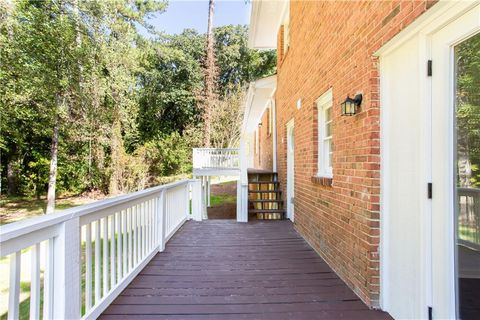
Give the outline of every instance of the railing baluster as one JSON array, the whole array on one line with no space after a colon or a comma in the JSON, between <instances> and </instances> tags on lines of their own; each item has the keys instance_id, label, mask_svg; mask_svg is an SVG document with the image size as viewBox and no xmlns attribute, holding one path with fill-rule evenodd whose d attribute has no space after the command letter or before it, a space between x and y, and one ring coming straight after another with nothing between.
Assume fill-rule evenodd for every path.
<instances>
[{"instance_id":1,"label":"railing baluster","mask_svg":"<svg viewBox=\"0 0 480 320\"><path fill-rule=\"evenodd\" d=\"M30 298L30 319L40 319L40 243L36 243L31 250L31 277Z\"/></svg>"},{"instance_id":2,"label":"railing baluster","mask_svg":"<svg viewBox=\"0 0 480 320\"><path fill-rule=\"evenodd\" d=\"M103 240L103 268L102 272L103 282L103 295L106 296L109 290L109 279L108 274L109 268L108 263L109 259L108 232L108 216L102 219L102 224L103 228L103 237L102 242Z\"/></svg>"},{"instance_id":3,"label":"railing baluster","mask_svg":"<svg viewBox=\"0 0 480 320\"><path fill-rule=\"evenodd\" d=\"M101 273L100 275L101 269L101 260L100 262L101 256L101 222L102 221L98 220L95 223L95 266L94 270L95 278L95 303L99 302L101 298Z\"/></svg>"},{"instance_id":4,"label":"railing baluster","mask_svg":"<svg viewBox=\"0 0 480 320\"><path fill-rule=\"evenodd\" d=\"M133 265L135 266L137 265L138 257L138 222L137 209L137 205L136 205L132 208L133 210L133 217L132 215L133 223L133 232L134 230L133 237Z\"/></svg>"},{"instance_id":5,"label":"railing baluster","mask_svg":"<svg viewBox=\"0 0 480 320\"><path fill-rule=\"evenodd\" d=\"M146 234L145 241L145 256L149 251L149 241L150 237L149 218L149 210L150 204L148 200L145 203L145 230Z\"/></svg>"},{"instance_id":6,"label":"railing baluster","mask_svg":"<svg viewBox=\"0 0 480 320\"><path fill-rule=\"evenodd\" d=\"M123 262L122 253L123 253L122 248L122 227L121 225L122 221L121 217L122 213L122 211L120 211L114 215L116 215L116 219L117 249L117 282L119 282L122 278L123 269L122 266Z\"/></svg>"},{"instance_id":7,"label":"railing baluster","mask_svg":"<svg viewBox=\"0 0 480 320\"><path fill-rule=\"evenodd\" d=\"M86 250L85 251L85 269L86 267L85 274L85 307L87 312L92 306L92 257L91 234L91 225L90 223L86 225L85 232L86 232L85 243Z\"/></svg>"},{"instance_id":8,"label":"railing baluster","mask_svg":"<svg viewBox=\"0 0 480 320\"><path fill-rule=\"evenodd\" d=\"M152 199L150 200L149 201L149 253L152 249L153 247L153 216L154 200Z\"/></svg>"},{"instance_id":9,"label":"railing baluster","mask_svg":"<svg viewBox=\"0 0 480 320\"><path fill-rule=\"evenodd\" d=\"M44 288L43 311L43 319L49 319L53 318L53 303L54 273L54 240L49 238L46 242L46 256L44 276Z\"/></svg>"},{"instance_id":10,"label":"railing baluster","mask_svg":"<svg viewBox=\"0 0 480 320\"><path fill-rule=\"evenodd\" d=\"M21 258L21 251L18 251L10 255L10 271L9 292L8 315L8 319L19 319L19 306L20 284Z\"/></svg>"},{"instance_id":11,"label":"railing baluster","mask_svg":"<svg viewBox=\"0 0 480 320\"><path fill-rule=\"evenodd\" d=\"M133 261L132 248L133 250L132 242L133 224L132 226L133 207L128 209L127 221L128 229L128 272L132 271L133 265Z\"/></svg>"},{"instance_id":12,"label":"railing baluster","mask_svg":"<svg viewBox=\"0 0 480 320\"><path fill-rule=\"evenodd\" d=\"M141 260L141 252L142 245L141 247L142 241L142 218L141 220L142 212L142 208L141 204L138 204L137 207L137 262L138 264Z\"/></svg>"},{"instance_id":13,"label":"railing baluster","mask_svg":"<svg viewBox=\"0 0 480 320\"><path fill-rule=\"evenodd\" d=\"M123 251L122 254L123 262L122 271L123 269L122 277L128 273L127 266L127 248L128 250L127 243L127 212L128 208L122 212L122 229L123 243L122 247Z\"/></svg>"},{"instance_id":14,"label":"railing baluster","mask_svg":"<svg viewBox=\"0 0 480 320\"><path fill-rule=\"evenodd\" d=\"M111 283L110 287L114 289L116 282L116 252L115 247L116 243L115 226L115 214L110 215L110 225L111 233L110 244L111 248L110 257L110 283Z\"/></svg>"},{"instance_id":15,"label":"railing baluster","mask_svg":"<svg viewBox=\"0 0 480 320\"><path fill-rule=\"evenodd\" d=\"M158 206L157 212L158 210L158 234L159 238L158 242L159 248L159 252L164 251L165 247L165 211L166 191L162 190L160 194Z\"/></svg>"},{"instance_id":16,"label":"railing baluster","mask_svg":"<svg viewBox=\"0 0 480 320\"><path fill-rule=\"evenodd\" d=\"M141 257L143 258L146 254L146 205L145 203L146 202L142 203L142 253Z\"/></svg>"},{"instance_id":17,"label":"railing baluster","mask_svg":"<svg viewBox=\"0 0 480 320\"><path fill-rule=\"evenodd\" d=\"M142 208L141 204L138 204L137 207L137 253L137 262L138 264L141 260L142 244L142 220L141 218Z\"/></svg>"}]
</instances>

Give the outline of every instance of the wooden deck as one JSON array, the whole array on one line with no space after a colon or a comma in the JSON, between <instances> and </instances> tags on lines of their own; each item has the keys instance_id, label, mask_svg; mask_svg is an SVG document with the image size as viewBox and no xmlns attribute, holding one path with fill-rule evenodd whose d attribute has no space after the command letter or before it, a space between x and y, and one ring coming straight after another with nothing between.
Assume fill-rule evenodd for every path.
<instances>
[{"instance_id":1,"label":"wooden deck","mask_svg":"<svg viewBox=\"0 0 480 320\"><path fill-rule=\"evenodd\" d=\"M253 222L246 224L223 220L210 220L202 222L187 222L168 243L165 251L156 256L113 303L104 312L100 319L287 319L391 319L386 313L368 309L301 237L288 221Z\"/></svg>"}]
</instances>

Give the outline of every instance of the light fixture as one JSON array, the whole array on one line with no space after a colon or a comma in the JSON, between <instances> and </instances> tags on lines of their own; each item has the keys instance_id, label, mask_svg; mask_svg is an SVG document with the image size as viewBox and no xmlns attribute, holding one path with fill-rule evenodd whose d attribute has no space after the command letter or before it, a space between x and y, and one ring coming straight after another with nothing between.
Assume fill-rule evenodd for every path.
<instances>
[{"instance_id":1,"label":"light fixture","mask_svg":"<svg viewBox=\"0 0 480 320\"><path fill-rule=\"evenodd\" d=\"M260 128L262 127L262 123L261 121L258 125L259 129Z\"/></svg>"},{"instance_id":2,"label":"light fixture","mask_svg":"<svg viewBox=\"0 0 480 320\"><path fill-rule=\"evenodd\" d=\"M363 98L362 94L357 94L353 99L348 96L347 97L345 101L341 104L341 111L343 116L351 116L356 114L359 106L360 106Z\"/></svg>"}]
</instances>

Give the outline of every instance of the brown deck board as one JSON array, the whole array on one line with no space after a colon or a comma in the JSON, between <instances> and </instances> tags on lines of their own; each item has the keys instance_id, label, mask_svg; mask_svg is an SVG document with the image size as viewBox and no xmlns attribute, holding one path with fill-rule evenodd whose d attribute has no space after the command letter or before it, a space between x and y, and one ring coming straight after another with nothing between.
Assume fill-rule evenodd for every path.
<instances>
[{"instance_id":1,"label":"brown deck board","mask_svg":"<svg viewBox=\"0 0 480 320\"><path fill-rule=\"evenodd\" d=\"M386 313L368 309L361 301L297 233L289 221L254 222L247 224L241 224L226 220L218 221L211 220L202 222L187 222L168 243L164 252L157 254L102 315L102 319L285 319L391 319Z\"/></svg>"}]
</instances>

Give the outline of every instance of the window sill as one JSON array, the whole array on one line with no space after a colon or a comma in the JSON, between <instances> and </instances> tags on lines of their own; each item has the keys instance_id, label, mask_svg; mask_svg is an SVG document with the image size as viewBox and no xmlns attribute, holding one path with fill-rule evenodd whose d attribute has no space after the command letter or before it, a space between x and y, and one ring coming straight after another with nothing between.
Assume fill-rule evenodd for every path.
<instances>
[{"instance_id":1,"label":"window sill","mask_svg":"<svg viewBox=\"0 0 480 320\"><path fill-rule=\"evenodd\" d=\"M322 175L315 175L311 177L311 181L315 184L321 185L323 186L332 187L333 185L333 180L332 176Z\"/></svg>"}]
</instances>

